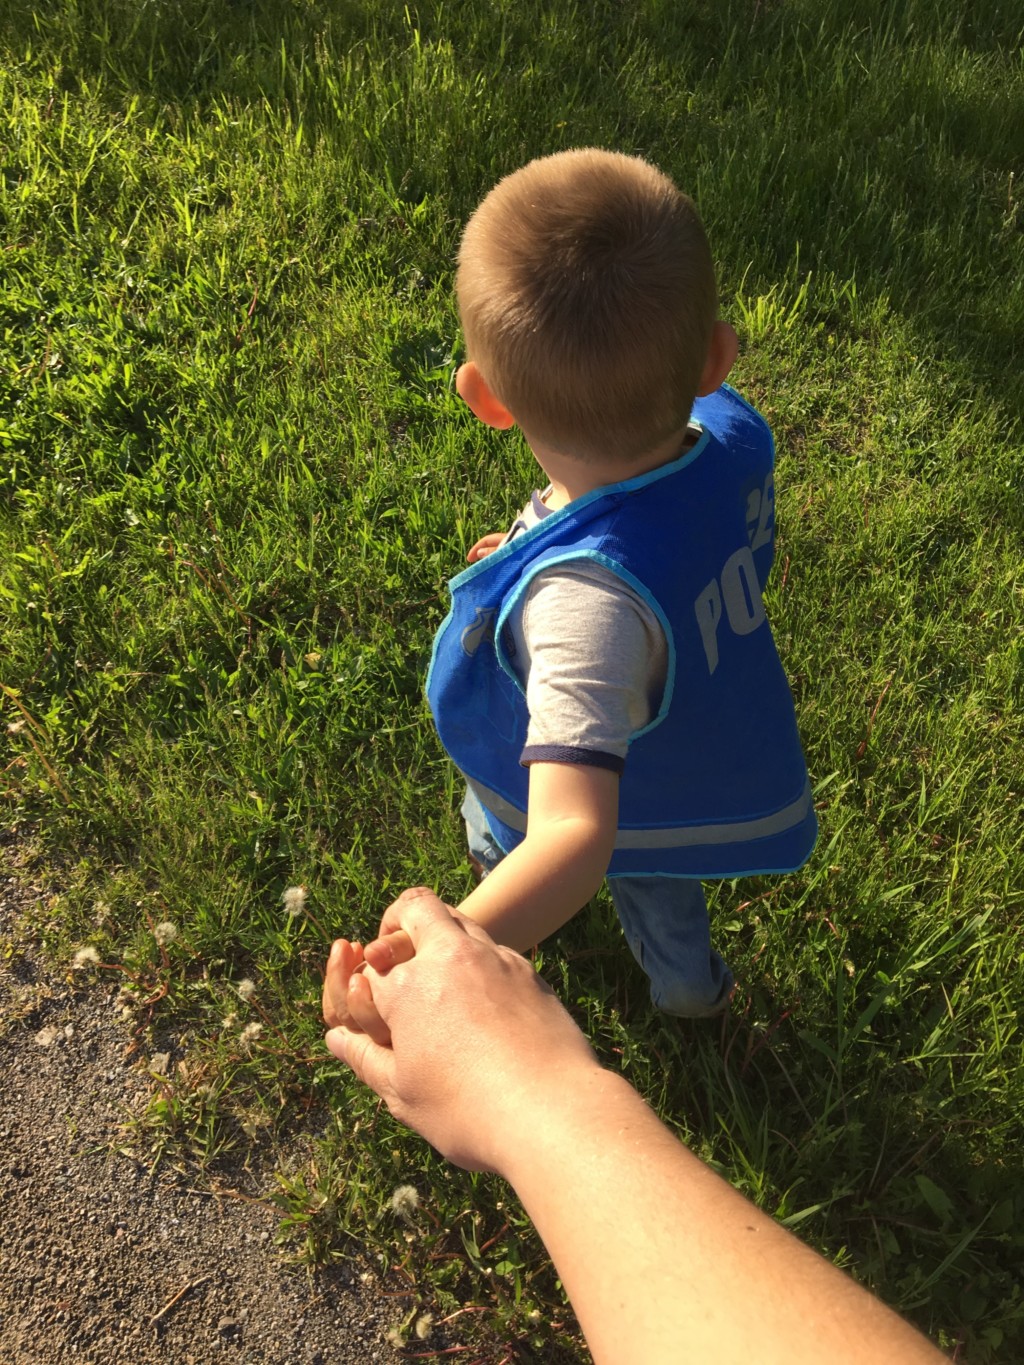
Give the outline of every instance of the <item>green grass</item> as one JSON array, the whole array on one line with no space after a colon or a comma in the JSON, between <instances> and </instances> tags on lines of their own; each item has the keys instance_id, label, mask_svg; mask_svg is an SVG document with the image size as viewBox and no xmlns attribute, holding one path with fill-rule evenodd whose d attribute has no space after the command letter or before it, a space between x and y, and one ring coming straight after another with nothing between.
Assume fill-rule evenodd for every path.
<instances>
[{"instance_id":1,"label":"green grass","mask_svg":"<svg viewBox=\"0 0 1024 1365\"><path fill-rule=\"evenodd\" d=\"M0 654L3 822L34 829L43 857L62 868L58 895L31 926L58 955L90 942L137 987L139 1024L188 1040L188 1064L159 1087L137 1142L218 1173L252 1145L297 1131L316 1134L315 1157L279 1182L285 1241L314 1260L368 1245L445 1314L488 1303L448 1324L449 1340L477 1339L480 1358L580 1359L554 1278L515 1202L499 1182L450 1171L322 1056L315 1000L329 934L365 934L398 888L425 881L455 901L468 890L452 775L436 744L421 695L430 642L467 544L505 521L533 484L528 451L476 426L450 390L460 342L450 286L460 223L497 177L538 153L591 142L649 155L698 197L719 263L723 308L745 342L735 382L771 417L779 449L779 547L769 609L796 695L823 828L816 855L798 876L723 886L712 895L716 932L743 986L726 1026L675 1026L651 1013L605 898L542 951L540 963L602 1052L723 1175L972 1363L1012 1359L1024 1352L1022 1078L1024 763L1024 214L1022 22L1014 4L975 5L792 3L405 6L319 0L49 0L0 18ZM389 1212L393 1187L414 1183L423 1203L411 1226ZM287 919L279 896L303 882L314 918ZM161 952L149 926L169 918L181 935Z\"/></svg>"}]
</instances>

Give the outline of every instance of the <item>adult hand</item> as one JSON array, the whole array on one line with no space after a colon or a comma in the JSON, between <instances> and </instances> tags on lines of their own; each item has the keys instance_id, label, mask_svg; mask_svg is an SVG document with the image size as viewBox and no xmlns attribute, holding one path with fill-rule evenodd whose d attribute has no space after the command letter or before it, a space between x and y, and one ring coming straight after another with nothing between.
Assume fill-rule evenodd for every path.
<instances>
[{"instance_id":1,"label":"adult hand","mask_svg":"<svg viewBox=\"0 0 1024 1365\"><path fill-rule=\"evenodd\" d=\"M351 1009L353 992L369 991L371 1032L345 1023L327 1033L327 1045L383 1097L392 1113L460 1165L507 1175L546 1244L598 1365L672 1365L680 1359L680 1322L686 1322L686 1352L695 1359L816 1365L823 1359L846 1365L876 1365L880 1361L937 1365L943 1358L894 1315L741 1197L680 1143L621 1076L602 1070L577 1027L524 958L492 941L483 929L423 888L404 893L383 917L381 938L371 945L335 945L331 987L325 984L325 1013L330 1021L337 1009L333 990L344 982L343 1008ZM377 1022L388 1032L389 1046L371 1036ZM672 1304L673 1313L652 1312L651 1304Z\"/></svg>"},{"instance_id":2,"label":"adult hand","mask_svg":"<svg viewBox=\"0 0 1024 1365\"><path fill-rule=\"evenodd\" d=\"M480 926L446 906L428 889L406 891L384 915L380 939L365 948L364 965L350 980L359 980L356 999L348 986L345 999L351 1020L329 1029L326 1045L384 1099L393 1116L420 1133L446 1157L467 1168L504 1172L519 1148L530 1141L530 1130L545 1103L561 1102L573 1079L602 1071L585 1039L549 988L520 954L495 944ZM399 932L407 937L390 939L389 951L402 960L375 968L369 961L386 953L376 945ZM334 996L325 981L325 1017L329 1025L338 1017ZM362 1010L362 991L369 990L375 1018Z\"/></svg>"}]
</instances>

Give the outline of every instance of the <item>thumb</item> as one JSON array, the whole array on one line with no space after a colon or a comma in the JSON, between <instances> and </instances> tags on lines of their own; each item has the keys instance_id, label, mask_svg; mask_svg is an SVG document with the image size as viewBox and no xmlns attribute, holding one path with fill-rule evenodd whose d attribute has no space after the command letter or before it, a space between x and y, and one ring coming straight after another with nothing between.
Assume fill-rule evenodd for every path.
<instances>
[{"instance_id":1,"label":"thumb","mask_svg":"<svg viewBox=\"0 0 1024 1365\"><path fill-rule=\"evenodd\" d=\"M350 1067L360 1081L366 1084L387 1102L388 1096L394 1093L393 1079L394 1055L390 1047L383 1047L372 1040L366 1033L342 1025L328 1031L325 1037L325 1044L331 1053Z\"/></svg>"},{"instance_id":2,"label":"thumb","mask_svg":"<svg viewBox=\"0 0 1024 1365\"><path fill-rule=\"evenodd\" d=\"M429 888L423 886L406 889L384 913L378 933L378 940L398 930L404 930L411 941L414 951L419 949L421 940L430 931L452 932L455 928L451 909Z\"/></svg>"}]
</instances>

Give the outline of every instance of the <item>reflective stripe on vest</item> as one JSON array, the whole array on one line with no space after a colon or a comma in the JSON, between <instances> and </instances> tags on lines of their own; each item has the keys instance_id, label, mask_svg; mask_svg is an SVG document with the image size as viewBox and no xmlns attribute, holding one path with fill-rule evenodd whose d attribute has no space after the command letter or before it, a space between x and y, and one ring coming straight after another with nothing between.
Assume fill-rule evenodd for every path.
<instances>
[{"instance_id":1,"label":"reflective stripe on vest","mask_svg":"<svg viewBox=\"0 0 1024 1365\"><path fill-rule=\"evenodd\" d=\"M800 825L807 818L812 806L812 792L809 779L801 796L787 806L771 814L746 821L667 828L632 829L618 828L614 849L636 849L677 848L721 845L743 841L750 841L781 834ZM467 778L467 784L483 806L505 825L524 836L527 828L526 815L498 794L474 779Z\"/></svg>"}]
</instances>

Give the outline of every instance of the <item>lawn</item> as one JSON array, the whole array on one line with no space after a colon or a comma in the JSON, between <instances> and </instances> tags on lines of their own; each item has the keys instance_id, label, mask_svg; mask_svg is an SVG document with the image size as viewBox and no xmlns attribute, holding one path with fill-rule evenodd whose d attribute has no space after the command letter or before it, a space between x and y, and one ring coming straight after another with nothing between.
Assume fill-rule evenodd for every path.
<instances>
[{"instance_id":1,"label":"lawn","mask_svg":"<svg viewBox=\"0 0 1024 1365\"><path fill-rule=\"evenodd\" d=\"M521 438L481 429L451 388L461 345L451 283L461 223L494 180L536 154L591 143L649 156L698 199L720 270L721 308L743 340L734 383L768 415L776 433L779 545L767 606L795 695L822 828L817 850L802 873L710 888L714 931L742 985L727 1023L680 1025L653 1013L604 895L536 956L608 1064L624 1072L688 1143L761 1206L975 1365L1024 1357L1021 999L1024 989L1024 59L1018 6L787 0L399 3L389 0L36 0L0 17L0 823L28 834L55 875L53 899L1 947L8 961L31 934L60 958L88 945L135 990L140 1038L173 1034L184 1059L130 1137L138 1149L218 1175L254 1144L313 1134L314 1157L279 1177L283 1244L312 1262L366 1248L405 1276L416 1297L396 1309L396 1329L430 1306L448 1333L484 1361L585 1359L551 1269L516 1202L498 1180L454 1172L398 1125L322 1051L316 1001L329 937L367 934L398 889L425 881L454 903L470 889L453 780L421 697L432 636L468 545L508 521L535 483ZM420 1193L411 1223L390 1209L398 1185ZM288 914L282 893L307 887L302 913Z\"/></svg>"}]
</instances>

